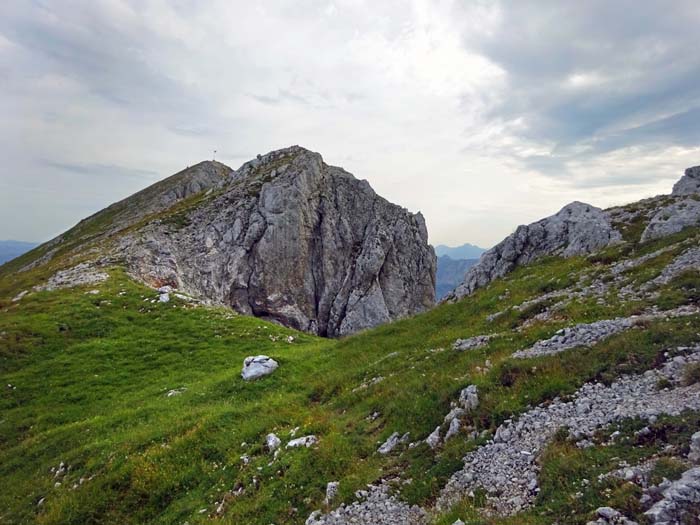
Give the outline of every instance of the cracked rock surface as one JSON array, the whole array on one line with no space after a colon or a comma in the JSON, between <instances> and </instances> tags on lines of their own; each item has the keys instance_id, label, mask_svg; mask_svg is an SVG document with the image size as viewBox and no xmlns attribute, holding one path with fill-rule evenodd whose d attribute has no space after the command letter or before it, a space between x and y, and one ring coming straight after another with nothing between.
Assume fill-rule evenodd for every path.
<instances>
[{"instance_id":1,"label":"cracked rock surface","mask_svg":"<svg viewBox=\"0 0 700 525\"><path fill-rule=\"evenodd\" d=\"M284 325L321 335L338 336L351 333L425 310L434 304L436 259L432 247L428 246L425 222L420 213L414 214L379 197L366 181L357 179L343 169L326 165L320 155L295 146L259 157L225 176L197 205L162 220L153 220L135 233L122 239L115 253L123 255L130 271L136 278L154 286L168 285L214 303L229 305L240 312L276 321Z\"/></svg>"},{"instance_id":2,"label":"cracked rock surface","mask_svg":"<svg viewBox=\"0 0 700 525\"><path fill-rule=\"evenodd\" d=\"M525 226L519 226L515 232L493 248L484 253L478 263L468 270L463 283L446 296L446 300L457 300L472 293L497 278L502 277L517 267L531 262L544 255L560 255L564 257L588 254L621 240L621 234L614 229L609 219L601 209L581 202L573 202L554 215Z\"/></svg>"}]
</instances>

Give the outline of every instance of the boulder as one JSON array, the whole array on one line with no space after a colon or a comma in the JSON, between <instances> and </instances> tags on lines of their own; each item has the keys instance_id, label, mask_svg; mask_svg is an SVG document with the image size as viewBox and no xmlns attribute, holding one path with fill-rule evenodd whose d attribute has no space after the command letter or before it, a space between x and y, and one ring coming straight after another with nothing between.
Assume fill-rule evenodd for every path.
<instances>
[{"instance_id":1,"label":"boulder","mask_svg":"<svg viewBox=\"0 0 700 525\"><path fill-rule=\"evenodd\" d=\"M695 433L691 437L690 450L688 455L688 459L692 462L696 464L700 463L700 431Z\"/></svg>"},{"instance_id":2,"label":"boulder","mask_svg":"<svg viewBox=\"0 0 700 525\"><path fill-rule=\"evenodd\" d=\"M276 370L279 365L274 359L264 355L260 355L254 356L247 357L244 361L241 377L245 380L253 380L270 374Z\"/></svg>"},{"instance_id":3,"label":"boulder","mask_svg":"<svg viewBox=\"0 0 700 525\"><path fill-rule=\"evenodd\" d=\"M395 432L379 447L378 452L383 455L388 454L393 451L396 446L400 443L400 436L398 432Z\"/></svg>"},{"instance_id":4,"label":"boulder","mask_svg":"<svg viewBox=\"0 0 700 525\"><path fill-rule=\"evenodd\" d=\"M273 452L278 449L281 444L280 438L273 433L269 433L266 437L266 447L268 451Z\"/></svg>"},{"instance_id":5,"label":"boulder","mask_svg":"<svg viewBox=\"0 0 700 525\"><path fill-rule=\"evenodd\" d=\"M641 237L642 242L656 239L677 233L688 227L700 225L700 202L692 198L686 198L663 207L654 214L644 231Z\"/></svg>"},{"instance_id":6,"label":"boulder","mask_svg":"<svg viewBox=\"0 0 700 525\"><path fill-rule=\"evenodd\" d=\"M308 448L317 443L319 439L314 435L309 435L298 438L292 440L287 443L286 448L295 448L304 447Z\"/></svg>"},{"instance_id":7,"label":"boulder","mask_svg":"<svg viewBox=\"0 0 700 525\"><path fill-rule=\"evenodd\" d=\"M478 394L478 389L476 385L469 385L460 392L459 401L460 405L467 411L471 411L477 408L479 403Z\"/></svg>"},{"instance_id":8,"label":"boulder","mask_svg":"<svg viewBox=\"0 0 700 525\"><path fill-rule=\"evenodd\" d=\"M429 448L434 449L438 447L441 441L440 430L440 425L425 439L426 443L431 447Z\"/></svg>"},{"instance_id":9,"label":"boulder","mask_svg":"<svg viewBox=\"0 0 700 525\"><path fill-rule=\"evenodd\" d=\"M456 418L451 420L450 424L445 436L445 441L447 441L451 438L459 434L461 427L460 420Z\"/></svg>"},{"instance_id":10,"label":"boulder","mask_svg":"<svg viewBox=\"0 0 700 525\"><path fill-rule=\"evenodd\" d=\"M325 504L330 505L336 497L338 491L339 485L339 481L332 481L327 484L326 491Z\"/></svg>"}]
</instances>

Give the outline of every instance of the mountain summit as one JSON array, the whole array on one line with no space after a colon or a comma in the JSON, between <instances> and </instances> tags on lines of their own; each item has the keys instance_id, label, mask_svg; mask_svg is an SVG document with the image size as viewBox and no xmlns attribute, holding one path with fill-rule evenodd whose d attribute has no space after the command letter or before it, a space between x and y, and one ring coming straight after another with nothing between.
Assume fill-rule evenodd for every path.
<instances>
[{"instance_id":1,"label":"mountain summit","mask_svg":"<svg viewBox=\"0 0 700 525\"><path fill-rule=\"evenodd\" d=\"M120 263L131 276L156 288L168 286L210 303L228 305L240 312L266 318L297 329L325 336L341 336L422 311L435 304L435 255L428 243L425 222L421 214L413 214L375 194L367 181L357 179L343 169L326 165L320 154L295 146L259 156L235 171L218 162L202 162L113 205L79 224L75 230L53 242L58 246L78 234L83 240L74 250L84 253L91 249L104 255L95 264Z\"/></svg>"}]
</instances>

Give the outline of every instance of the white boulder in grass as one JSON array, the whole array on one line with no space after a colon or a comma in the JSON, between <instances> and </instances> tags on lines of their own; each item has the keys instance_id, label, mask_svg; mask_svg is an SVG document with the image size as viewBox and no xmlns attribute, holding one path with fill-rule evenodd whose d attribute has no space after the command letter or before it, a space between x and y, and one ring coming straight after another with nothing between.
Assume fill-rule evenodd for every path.
<instances>
[{"instance_id":1,"label":"white boulder in grass","mask_svg":"<svg viewBox=\"0 0 700 525\"><path fill-rule=\"evenodd\" d=\"M274 452L281 445L281 441L279 437L273 433L269 433L266 437L266 447L270 452Z\"/></svg>"},{"instance_id":2,"label":"white boulder in grass","mask_svg":"<svg viewBox=\"0 0 700 525\"><path fill-rule=\"evenodd\" d=\"M245 358L241 375L244 380L253 380L270 374L278 368L278 363L273 359L264 355L259 355L257 356L252 356Z\"/></svg>"},{"instance_id":3,"label":"white boulder in grass","mask_svg":"<svg viewBox=\"0 0 700 525\"><path fill-rule=\"evenodd\" d=\"M295 448L304 447L308 448L317 443L319 439L314 435L310 435L297 438L292 440L287 443L286 448Z\"/></svg>"}]
</instances>

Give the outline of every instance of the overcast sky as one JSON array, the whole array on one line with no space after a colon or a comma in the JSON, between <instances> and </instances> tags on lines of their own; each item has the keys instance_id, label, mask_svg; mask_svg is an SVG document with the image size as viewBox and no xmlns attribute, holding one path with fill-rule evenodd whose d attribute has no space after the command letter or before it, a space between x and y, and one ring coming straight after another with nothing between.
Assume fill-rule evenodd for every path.
<instances>
[{"instance_id":1,"label":"overcast sky","mask_svg":"<svg viewBox=\"0 0 700 525\"><path fill-rule=\"evenodd\" d=\"M369 181L377 193L426 217L432 243L493 245L519 225L549 215L574 199L605 207L668 191L685 167L700 164L700 1L535 1L489 2L402 0L273 1L189 0L1 0L0 5L0 238L42 241L56 235L89 214L191 164L213 156L234 168L258 154L295 144L320 152L326 161Z\"/></svg>"}]
</instances>

